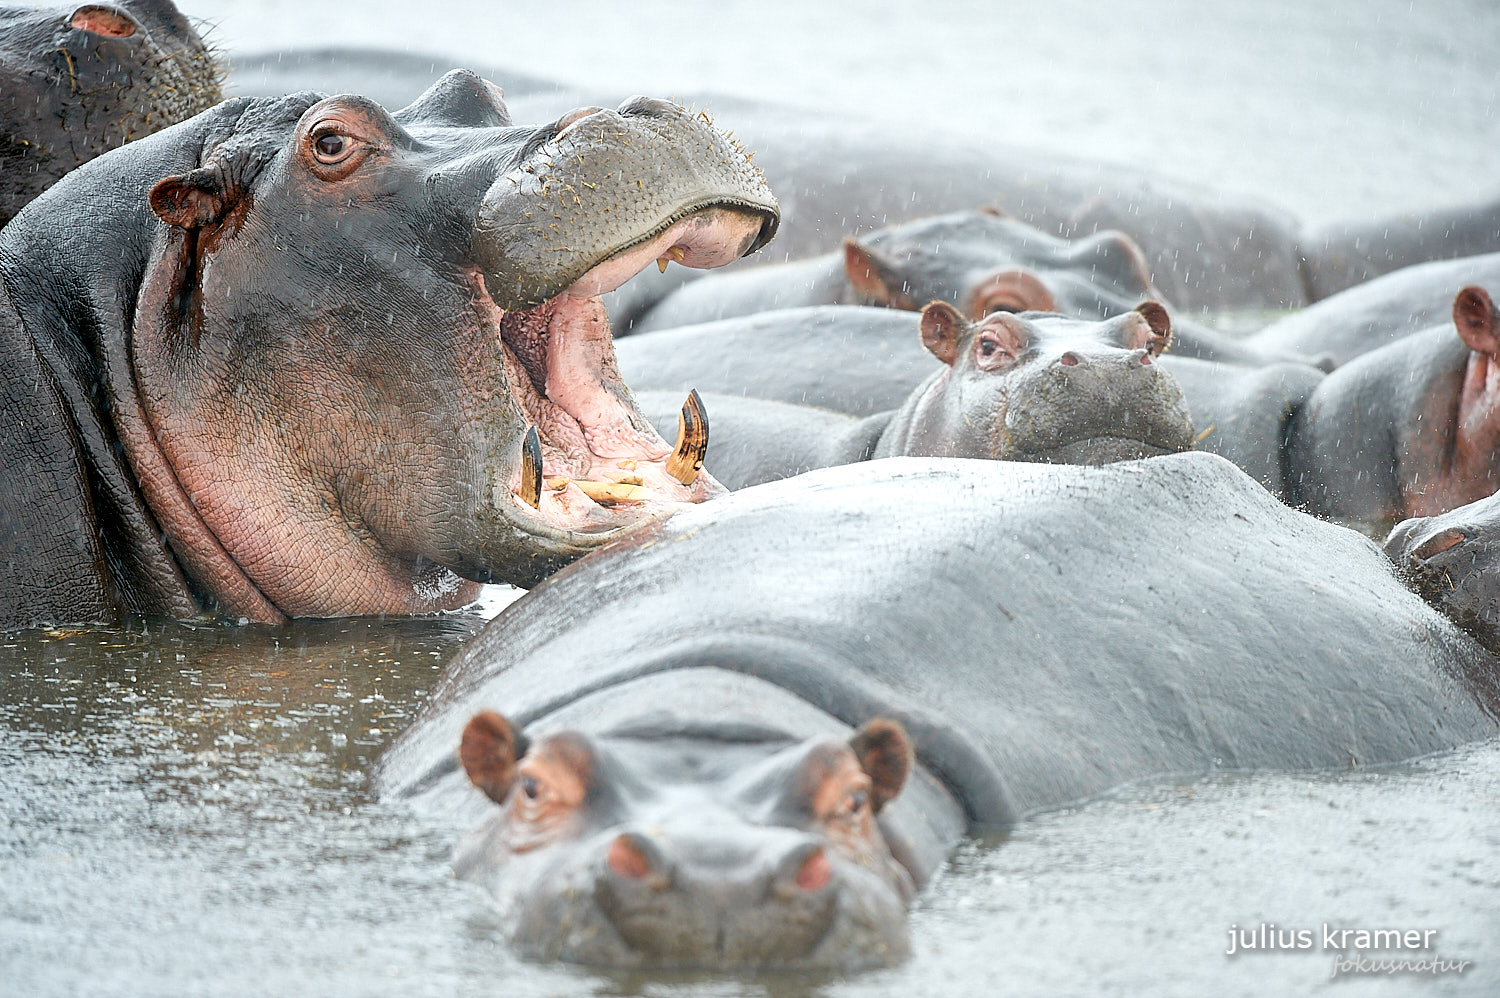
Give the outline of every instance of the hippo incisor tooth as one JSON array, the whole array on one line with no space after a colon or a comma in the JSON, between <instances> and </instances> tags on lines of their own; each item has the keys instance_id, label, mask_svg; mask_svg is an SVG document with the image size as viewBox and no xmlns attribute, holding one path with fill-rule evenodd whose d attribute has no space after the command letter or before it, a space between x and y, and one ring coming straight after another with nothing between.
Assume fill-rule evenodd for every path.
<instances>
[{"instance_id":1,"label":"hippo incisor tooth","mask_svg":"<svg viewBox=\"0 0 1500 998\"><path fill-rule=\"evenodd\" d=\"M539 508L542 479L542 456L538 432L535 425L530 425L522 443L522 462L520 495L523 500L534 508Z\"/></svg>"},{"instance_id":2,"label":"hippo incisor tooth","mask_svg":"<svg viewBox=\"0 0 1500 998\"><path fill-rule=\"evenodd\" d=\"M691 485L696 479L706 455L709 439L709 427L705 409L697 390L692 389L680 412L677 440L674 450L665 463L665 472L684 485Z\"/></svg>"},{"instance_id":3,"label":"hippo incisor tooth","mask_svg":"<svg viewBox=\"0 0 1500 998\"><path fill-rule=\"evenodd\" d=\"M638 485L628 485L608 482L574 479L572 483L596 503L644 501L650 495L647 489Z\"/></svg>"},{"instance_id":4,"label":"hippo incisor tooth","mask_svg":"<svg viewBox=\"0 0 1500 998\"><path fill-rule=\"evenodd\" d=\"M572 479L564 476L545 478L543 483L545 488L550 491L560 491L565 489Z\"/></svg>"},{"instance_id":5,"label":"hippo incisor tooth","mask_svg":"<svg viewBox=\"0 0 1500 998\"><path fill-rule=\"evenodd\" d=\"M617 467L623 470L630 471L634 471L638 466L638 462L633 459L628 459L617 462Z\"/></svg>"},{"instance_id":6,"label":"hippo incisor tooth","mask_svg":"<svg viewBox=\"0 0 1500 998\"><path fill-rule=\"evenodd\" d=\"M628 472L610 472L605 474L606 480L619 484L630 485L643 485L643 480L639 474Z\"/></svg>"}]
</instances>

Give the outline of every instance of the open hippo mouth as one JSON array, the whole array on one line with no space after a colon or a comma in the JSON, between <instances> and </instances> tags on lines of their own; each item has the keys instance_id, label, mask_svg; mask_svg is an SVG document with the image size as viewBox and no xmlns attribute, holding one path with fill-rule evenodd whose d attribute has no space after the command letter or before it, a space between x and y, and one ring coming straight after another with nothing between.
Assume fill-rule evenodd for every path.
<instances>
[{"instance_id":1,"label":"open hippo mouth","mask_svg":"<svg viewBox=\"0 0 1500 998\"><path fill-rule=\"evenodd\" d=\"M525 428L493 480L492 509L517 528L556 544L565 561L615 538L620 530L726 491L701 468L708 441L708 419L695 392L685 402L676 442L668 443L641 413L618 371L607 312L600 299L653 263L701 268L720 267L763 246L776 231L778 208L763 179L732 141L677 105L638 96L612 112L591 107L571 112L524 151L518 166L496 179L480 206L473 234L480 270L470 276L488 323L498 329L505 377ZM544 555L537 578L557 567ZM655 181L642 183L642 160Z\"/></svg>"},{"instance_id":2,"label":"open hippo mouth","mask_svg":"<svg viewBox=\"0 0 1500 998\"><path fill-rule=\"evenodd\" d=\"M605 259L552 299L527 310L506 312L498 321L507 379L530 425L508 493L548 524L568 531L593 532L625 526L675 503L703 501L726 490L701 468L708 443L708 420L696 392L687 399L675 444L669 444L639 412L618 374L607 312L600 298L654 262L675 261L692 268L724 266L760 243L767 218L736 207L715 206L700 209Z\"/></svg>"}]
</instances>

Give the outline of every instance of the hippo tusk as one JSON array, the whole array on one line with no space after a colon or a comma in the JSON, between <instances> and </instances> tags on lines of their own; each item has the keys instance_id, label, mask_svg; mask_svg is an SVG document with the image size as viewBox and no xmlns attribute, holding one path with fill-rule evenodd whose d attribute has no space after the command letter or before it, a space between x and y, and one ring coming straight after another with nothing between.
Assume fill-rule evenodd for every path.
<instances>
[{"instance_id":1,"label":"hippo tusk","mask_svg":"<svg viewBox=\"0 0 1500 998\"><path fill-rule=\"evenodd\" d=\"M522 442L522 461L520 495L525 502L534 508L539 508L542 483L542 457L539 436L536 426L530 425Z\"/></svg>"},{"instance_id":2,"label":"hippo tusk","mask_svg":"<svg viewBox=\"0 0 1500 998\"><path fill-rule=\"evenodd\" d=\"M707 416L699 394L692 389L680 412L677 439L673 453L665 462L665 471L683 485L690 485L696 480L707 452L709 437L709 428Z\"/></svg>"},{"instance_id":3,"label":"hippo tusk","mask_svg":"<svg viewBox=\"0 0 1500 998\"><path fill-rule=\"evenodd\" d=\"M634 502L643 501L650 497L648 490L643 486L575 479L571 481L592 500L597 503L613 502Z\"/></svg>"},{"instance_id":4,"label":"hippo tusk","mask_svg":"<svg viewBox=\"0 0 1500 998\"><path fill-rule=\"evenodd\" d=\"M686 256L686 252L681 246L674 246L656 260L660 272L664 273L668 266L669 262L676 262L681 263Z\"/></svg>"}]
</instances>

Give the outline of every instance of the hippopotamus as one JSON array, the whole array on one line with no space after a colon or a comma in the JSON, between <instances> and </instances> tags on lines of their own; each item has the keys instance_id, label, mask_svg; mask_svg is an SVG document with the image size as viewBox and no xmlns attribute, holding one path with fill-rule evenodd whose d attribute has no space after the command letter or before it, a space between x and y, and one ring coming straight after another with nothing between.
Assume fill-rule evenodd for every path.
<instances>
[{"instance_id":1,"label":"hippopotamus","mask_svg":"<svg viewBox=\"0 0 1500 998\"><path fill-rule=\"evenodd\" d=\"M99 154L206 110L221 99L220 68L198 34L170 0L123 0L110 4L61 5L0 2L0 228L25 204L70 171Z\"/></svg>"},{"instance_id":2,"label":"hippopotamus","mask_svg":"<svg viewBox=\"0 0 1500 998\"><path fill-rule=\"evenodd\" d=\"M747 157L701 118L665 101L636 97L612 111L588 107L539 127L514 126L497 88L470 72L456 70L398 113L355 95L238 99L86 164L25 208L0 235L0 333L5 337L3 468L10 487L0 505L0 627L39 621L107 619L123 610L183 617L211 609L246 620L443 610L471 603L481 581L530 583L643 521L724 491L698 469L706 441L696 434L669 444L644 419L618 374L601 295L663 255L691 266L719 266L763 245L776 229L776 201ZM609 481L629 465L634 485ZM569 484L543 490L542 481L559 475Z\"/></svg>"},{"instance_id":3,"label":"hippopotamus","mask_svg":"<svg viewBox=\"0 0 1500 998\"><path fill-rule=\"evenodd\" d=\"M1291 500L1322 515L1373 520L1393 520L1439 514L1490 496L1500 484L1500 317L1487 291L1477 286L1462 289L1453 300L1451 325L1410 336L1354 360L1333 372L1291 417L1285 449Z\"/></svg>"},{"instance_id":4,"label":"hippopotamus","mask_svg":"<svg viewBox=\"0 0 1500 998\"><path fill-rule=\"evenodd\" d=\"M797 474L812 468L899 455L1097 464L1192 449L1195 431L1181 389L1157 362L1171 341L1172 328L1164 307L1149 301L1114 319L1089 323L1046 312L996 313L971 323L949 303L933 302L921 312L921 343L941 364L898 408L862 420L807 406L716 394L706 401L715 429L704 463L718 481L732 489ZM672 425L671 393L641 393L640 404L660 429Z\"/></svg>"},{"instance_id":5,"label":"hippopotamus","mask_svg":"<svg viewBox=\"0 0 1500 998\"><path fill-rule=\"evenodd\" d=\"M901 457L824 470L747 490L654 524L558 573L507 609L450 663L416 721L375 767L375 787L463 830L454 868L500 900L505 935L525 956L629 967L671 965L853 969L898 961L908 950L901 912L963 833L1007 828L1024 817L1156 775L1181 780L1217 771L1343 769L1388 763L1496 734L1500 662L1404 586L1380 550L1360 534L1286 508L1221 457L1185 453L1097 467Z\"/></svg>"},{"instance_id":6,"label":"hippopotamus","mask_svg":"<svg viewBox=\"0 0 1500 998\"><path fill-rule=\"evenodd\" d=\"M978 319L991 312L1054 312L1079 318L1103 319L1128 312L1136 302L1159 295L1152 283L1144 255L1134 241L1120 231L1103 231L1075 240L1061 239L992 210L976 210L909 221L858 237L846 237L840 250L828 254L678 282L674 287L646 283L661 292L659 298L638 290L639 280L619 290L610 305L616 335L687 325L774 309L831 304L871 305L919 311L928 301L954 301L969 318ZM1174 350L1188 356L1247 363L1264 363L1264 356L1203 325L1180 321L1174 322Z\"/></svg>"},{"instance_id":7,"label":"hippopotamus","mask_svg":"<svg viewBox=\"0 0 1500 998\"><path fill-rule=\"evenodd\" d=\"M1458 325L1407 338L1328 374L1295 362L1252 368L1165 356L1158 364L1178 382L1198 435L1197 447L1229 458L1283 499L1318 515L1375 522L1432 514L1493 493L1494 428L1500 421L1486 379L1493 353L1489 299L1481 288L1462 291L1453 305ZM699 391L811 406L865 418L902 407L915 388L939 369L921 343L918 318L908 313L843 306L787 310L628 337L619 343L624 375L641 391ZM726 472L772 477L851 457L849 448L787 447L783 463L776 462L774 433L741 458L738 441L750 434L733 426L742 411L716 401L721 446L727 451ZM782 411L761 409L744 417L751 427L795 425ZM857 439L857 432L822 418L823 438Z\"/></svg>"},{"instance_id":8,"label":"hippopotamus","mask_svg":"<svg viewBox=\"0 0 1500 998\"><path fill-rule=\"evenodd\" d=\"M1500 494L1492 496L1438 515L1412 518L1400 522L1385 540L1385 553L1401 568L1412 588L1472 635L1492 653L1500 656L1500 559Z\"/></svg>"},{"instance_id":9,"label":"hippopotamus","mask_svg":"<svg viewBox=\"0 0 1500 998\"><path fill-rule=\"evenodd\" d=\"M1294 355L1324 358L1339 365L1416 332L1444 324L1451 311L1455 290L1469 285L1500 286L1500 252L1436 262L1408 267L1350 288L1274 322L1243 340L1246 347L1268 355Z\"/></svg>"}]
</instances>

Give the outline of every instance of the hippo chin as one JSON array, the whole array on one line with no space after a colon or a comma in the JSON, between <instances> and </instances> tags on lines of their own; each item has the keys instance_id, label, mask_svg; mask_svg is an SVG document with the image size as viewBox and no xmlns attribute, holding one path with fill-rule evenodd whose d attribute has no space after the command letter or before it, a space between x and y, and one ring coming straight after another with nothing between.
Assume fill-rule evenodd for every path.
<instances>
[{"instance_id":1,"label":"hippo chin","mask_svg":"<svg viewBox=\"0 0 1500 998\"><path fill-rule=\"evenodd\" d=\"M665 102L636 97L614 111L585 107L541 128L513 127L497 87L457 70L395 115L361 97L300 94L278 99L238 99L87 165L27 207L0 236L0 330L6 337L6 480L27 483L0 506L9 546L0 573L0 625L103 618L120 609L187 616L207 606L250 619L442 610L468 604L483 580L528 585L640 523L723 491L698 469L703 440L664 441L639 412L617 369L602 295L659 257L698 267L720 266L762 246L777 226L776 202L747 158L704 119ZM612 477L633 475L627 492Z\"/></svg>"},{"instance_id":2,"label":"hippo chin","mask_svg":"<svg viewBox=\"0 0 1500 998\"><path fill-rule=\"evenodd\" d=\"M24 205L77 166L111 149L191 117L221 100L221 71L204 42L169 0L122 0L118 3L70 5L0 3L0 228Z\"/></svg>"},{"instance_id":3,"label":"hippo chin","mask_svg":"<svg viewBox=\"0 0 1500 998\"><path fill-rule=\"evenodd\" d=\"M1005 828L1029 814L1096 795L1131 780L1251 769L1340 769L1394 762L1500 733L1500 662L1405 587L1390 563L1364 536L1287 508L1221 457L1187 452L1098 468L905 457L813 472L686 511L575 563L511 606L449 665L415 723L377 764L376 787L470 832L457 851L457 870L502 901L504 933L526 954L616 965L855 967L887 964L905 953L904 900L929 881L964 832Z\"/></svg>"}]
</instances>

